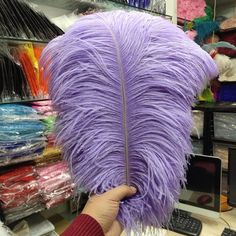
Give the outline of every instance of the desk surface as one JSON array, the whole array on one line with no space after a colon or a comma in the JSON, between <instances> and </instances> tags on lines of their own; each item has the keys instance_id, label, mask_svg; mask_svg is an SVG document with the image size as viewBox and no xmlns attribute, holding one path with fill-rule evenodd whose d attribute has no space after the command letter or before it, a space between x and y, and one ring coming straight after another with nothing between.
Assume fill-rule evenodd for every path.
<instances>
[{"instance_id":1,"label":"desk surface","mask_svg":"<svg viewBox=\"0 0 236 236\"><path fill-rule=\"evenodd\" d=\"M225 227L229 228L228 227L224 220L226 221L228 222L231 228L231 229L236 230L236 209L234 209L232 210L227 212L221 213L221 218L217 219L214 219L194 214L192 216L202 221L203 226L202 229L201 236L220 236ZM181 235L175 232L167 231L165 235L166 236L174 236ZM222 218L224 219L223 221Z\"/></svg>"},{"instance_id":2,"label":"desk surface","mask_svg":"<svg viewBox=\"0 0 236 236\"><path fill-rule=\"evenodd\" d=\"M206 217L203 217L195 214L192 216L202 221L203 227L202 229L201 236L220 236L225 227L229 228L228 227L227 224L221 219L214 219ZM232 210L227 212L221 213L221 218L228 222L231 228L231 229L236 230L236 208ZM51 219L50 219L54 224L56 228L57 233L62 233L70 223L71 222L65 221L61 216L61 219L56 221ZM180 235L180 234L170 231L162 230L164 231L160 232L159 236L176 236ZM124 235L126 234L122 234L122 236Z\"/></svg>"}]
</instances>

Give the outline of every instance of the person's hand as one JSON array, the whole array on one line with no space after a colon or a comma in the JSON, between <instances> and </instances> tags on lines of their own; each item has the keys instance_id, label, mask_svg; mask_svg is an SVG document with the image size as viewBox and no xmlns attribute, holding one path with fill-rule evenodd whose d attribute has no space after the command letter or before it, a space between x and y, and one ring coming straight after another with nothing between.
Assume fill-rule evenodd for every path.
<instances>
[{"instance_id":1,"label":"person's hand","mask_svg":"<svg viewBox=\"0 0 236 236\"><path fill-rule=\"evenodd\" d=\"M101 195L92 196L88 201L82 212L82 214L86 214L94 218L101 226L106 236L119 236L122 232L122 228L120 224L116 219L119 209L119 205L121 200L126 197L130 197L134 195L135 194L137 190L133 187L129 187L125 185L124 185L117 187Z\"/></svg>"}]
</instances>

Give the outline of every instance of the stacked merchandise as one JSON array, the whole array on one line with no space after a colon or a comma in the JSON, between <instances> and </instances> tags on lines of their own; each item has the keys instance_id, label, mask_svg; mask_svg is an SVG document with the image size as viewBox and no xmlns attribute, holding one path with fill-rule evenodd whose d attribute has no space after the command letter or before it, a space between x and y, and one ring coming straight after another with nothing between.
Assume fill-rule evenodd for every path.
<instances>
[{"instance_id":1,"label":"stacked merchandise","mask_svg":"<svg viewBox=\"0 0 236 236\"><path fill-rule=\"evenodd\" d=\"M36 164L37 173L39 174L39 186L42 192L42 196L47 209L62 202L71 197L73 190L74 186L72 182L68 167L65 162L61 161L62 157L60 148L55 145L55 138L53 132L56 118L57 114L53 110L52 106L51 101L32 102L32 107L36 110L40 116L43 116L42 122L43 122L46 128L44 135L47 139L47 146L44 151L43 156L35 160Z\"/></svg>"},{"instance_id":2,"label":"stacked merchandise","mask_svg":"<svg viewBox=\"0 0 236 236\"><path fill-rule=\"evenodd\" d=\"M14 0L0 0L0 36L7 37L26 38L30 39L49 40L54 38L59 35L63 34L62 30L52 23L41 13L34 10L26 1Z\"/></svg>"},{"instance_id":3,"label":"stacked merchandise","mask_svg":"<svg viewBox=\"0 0 236 236\"><path fill-rule=\"evenodd\" d=\"M71 196L73 191L73 185L68 167L65 163L61 161L61 149L55 146L55 139L53 135L54 126L57 114L53 111L52 106L50 101L43 101L41 102L35 102L28 106L12 104L0 105L0 161L2 165L17 163L29 160L33 160L37 165L26 165L16 168L12 168L0 175L0 195L1 207L6 222L10 223L45 208L49 208L63 202Z\"/></svg>"},{"instance_id":4,"label":"stacked merchandise","mask_svg":"<svg viewBox=\"0 0 236 236\"><path fill-rule=\"evenodd\" d=\"M216 51L217 53L215 57L215 60L218 66L220 73L219 79L219 84L216 96L217 101L222 101L235 102L236 100L236 44L236 14L234 17L224 20L220 25L221 32L218 34L219 38L217 39L218 43L222 42L223 41L232 46L230 47L219 47Z\"/></svg>"},{"instance_id":5,"label":"stacked merchandise","mask_svg":"<svg viewBox=\"0 0 236 236\"><path fill-rule=\"evenodd\" d=\"M1 78L0 85L0 101L4 102L22 100L37 99L48 98L48 94L47 81L43 76L43 70L39 70L39 59L43 50L44 46L39 44L31 44L26 44L10 46L7 44L2 44L0 54L0 74Z\"/></svg>"},{"instance_id":6,"label":"stacked merchandise","mask_svg":"<svg viewBox=\"0 0 236 236\"><path fill-rule=\"evenodd\" d=\"M72 196L74 185L72 182L68 167L66 163L60 160L59 162L43 166L24 165L24 166L12 168L0 174L0 203L5 222L8 224L44 209L48 209L61 203Z\"/></svg>"},{"instance_id":7,"label":"stacked merchandise","mask_svg":"<svg viewBox=\"0 0 236 236\"><path fill-rule=\"evenodd\" d=\"M156 15L160 15L170 20L171 16L165 15L167 6L166 0L161 0L155 1L157 0L139 1L135 0L131 1L121 0L81 0L77 1L72 12L68 14L52 18L51 21L59 27L64 31L67 31L71 25L73 25L81 16L91 14L95 12L115 10L119 9L120 10L137 10L147 12Z\"/></svg>"},{"instance_id":8,"label":"stacked merchandise","mask_svg":"<svg viewBox=\"0 0 236 236\"><path fill-rule=\"evenodd\" d=\"M12 231L14 232L16 236L57 236L59 235L55 232L55 228L54 226L50 221L46 219L39 213L38 213L25 218L21 221L15 226L14 227Z\"/></svg>"},{"instance_id":9,"label":"stacked merchandise","mask_svg":"<svg viewBox=\"0 0 236 236\"><path fill-rule=\"evenodd\" d=\"M8 163L16 163L29 160L35 159L42 154L45 147L46 143L45 137L43 136L45 128L44 124L40 121L40 117L35 110L30 107L21 105L10 104L8 105L0 105L0 164L4 165Z\"/></svg>"},{"instance_id":10,"label":"stacked merchandise","mask_svg":"<svg viewBox=\"0 0 236 236\"><path fill-rule=\"evenodd\" d=\"M35 212L39 211L43 209L41 194L38 185L37 178L37 174L34 167L31 165L27 165L25 166L19 167L9 170L4 173L0 174L0 196L1 206L4 216L6 223L10 223L19 219L27 216Z\"/></svg>"},{"instance_id":11,"label":"stacked merchandise","mask_svg":"<svg viewBox=\"0 0 236 236\"><path fill-rule=\"evenodd\" d=\"M59 161L59 162L45 166L39 167L37 167L37 172L39 175L39 181L38 179L39 187L42 192L42 196L47 209L59 204L63 202L67 199L72 196L74 184L72 182L68 167L66 163L62 161Z\"/></svg>"},{"instance_id":12,"label":"stacked merchandise","mask_svg":"<svg viewBox=\"0 0 236 236\"><path fill-rule=\"evenodd\" d=\"M44 134L47 140L47 146L44 151L42 157L39 158L34 161L39 165L44 165L50 163L57 162L57 161L62 159L61 155L61 151L59 147L55 145L55 137L53 131L54 131L54 127L57 115L57 113L53 110L52 106L51 101L42 101L38 102L34 102L30 105L36 110L39 115L43 117L42 120L46 128Z\"/></svg>"},{"instance_id":13,"label":"stacked merchandise","mask_svg":"<svg viewBox=\"0 0 236 236\"><path fill-rule=\"evenodd\" d=\"M208 87L204 91L202 95L199 99L202 101L212 102L217 101L232 102L236 101L236 26L236 17L235 15L227 19L225 16L216 16L212 7L206 4L206 1L200 0L190 4L191 0L178 0L178 16L191 21L184 23L184 29L187 35L191 38L210 54L217 64L219 71L219 78L215 78Z\"/></svg>"}]
</instances>

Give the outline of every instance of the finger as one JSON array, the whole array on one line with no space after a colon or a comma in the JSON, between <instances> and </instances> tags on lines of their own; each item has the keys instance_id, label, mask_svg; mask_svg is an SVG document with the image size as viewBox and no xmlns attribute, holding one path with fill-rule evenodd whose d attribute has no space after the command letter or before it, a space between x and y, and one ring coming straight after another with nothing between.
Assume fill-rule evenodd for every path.
<instances>
[{"instance_id":1,"label":"finger","mask_svg":"<svg viewBox=\"0 0 236 236\"><path fill-rule=\"evenodd\" d=\"M121 224L116 220L115 220L112 225L108 232L104 235L106 236L120 236L123 230Z\"/></svg>"},{"instance_id":2,"label":"finger","mask_svg":"<svg viewBox=\"0 0 236 236\"><path fill-rule=\"evenodd\" d=\"M111 200L117 201L121 201L122 199L126 197L130 197L134 195L137 191L137 189L133 187L130 187L126 185L123 185L119 186L105 193L106 196Z\"/></svg>"}]
</instances>

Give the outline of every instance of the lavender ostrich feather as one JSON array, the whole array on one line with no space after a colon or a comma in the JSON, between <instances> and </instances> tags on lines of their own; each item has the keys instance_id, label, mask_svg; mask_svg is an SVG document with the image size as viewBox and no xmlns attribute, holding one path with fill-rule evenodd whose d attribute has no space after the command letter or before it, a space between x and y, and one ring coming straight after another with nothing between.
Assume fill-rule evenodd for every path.
<instances>
[{"instance_id":1,"label":"lavender ostrich feather","mask_svg":"<svg viewBox=\"0 0 236 236\"><path fill-rule=\"evenodd\" d=\"M99 194L121 184L129 184L138 188L138 194L132 198L124 200L121 204L118 220L122 223L128 233L133 229L138 236L141 231L148 233L147 226L160 227L167 222L180 193L181 185L185 183L185 172L187 165L186 154L191 153L190 133L192 126L191 107L195 97L203 88L209 80L218 74L216 66L210 56L191 40L179 29L166 20L143 13L115 11L90 15L82 18L66 33L50 42L43 52L42 63L50 78L49 82L51 98L56 109L59 113L59 118L57 122L57 141L63 147L64 157L70 164L75 183L91 192Z\"/></svg>"}]
</instances>

